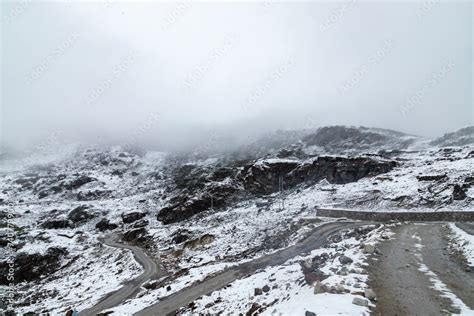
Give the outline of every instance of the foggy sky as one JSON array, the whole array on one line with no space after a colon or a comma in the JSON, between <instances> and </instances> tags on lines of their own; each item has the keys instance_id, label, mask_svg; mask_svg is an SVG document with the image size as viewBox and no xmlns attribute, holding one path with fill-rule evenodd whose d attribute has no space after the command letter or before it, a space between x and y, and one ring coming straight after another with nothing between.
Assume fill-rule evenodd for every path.
<instances>
[{"instance_id":1,"label":"foggy sky","mask_svg":"<svg viewBox=\"0 0 474 316\"><path fill-rule=\"evenodd\" d=\"M433 137L474 123L472 73L472 5L470 1L346 2L258 2L138 2L2 2L1 7L1 143L13 146L37 146L52 139L68 142L135 143L152 146L193 146L217 137L240 141L273 129L311 128L332 124L359 125L389 128L423 136Z\"/></svg>"}]
</instances>

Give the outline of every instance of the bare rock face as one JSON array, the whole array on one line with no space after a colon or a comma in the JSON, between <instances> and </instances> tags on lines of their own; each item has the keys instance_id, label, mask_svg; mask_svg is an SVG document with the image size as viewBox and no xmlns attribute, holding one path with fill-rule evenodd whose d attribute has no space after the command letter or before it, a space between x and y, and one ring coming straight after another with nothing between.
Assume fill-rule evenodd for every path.
<instances>
[{"instance_id":1,"label":"bare rock face","mask_svg":"<svg viewBox=\"0 0 474 316\"><path fill-rule=\"evenodd\" d=\"M326 178L328 182L338 184L343 184L357 181L365 177L374 176L388 172L397 165L395 161L380 160L364 157L358 157L352 158L342 157L324 156L308 161L300 162L288 160L266 161L261 161L249 166L245 167L241 173L241 179L246 189L256 194L270 194L279 190L280 177L283 182L283 188L291 188L303 183L315 183Z\"/></svg>"},{"instance_id":2,"label":"bare rock face","mask_svg":"<svg viewBox=\"0 0 474 316\"><path fill-rule=\"evenodd\" d=\"M30 282L39 280L43 276L47 276L53 273L59 269L61 265L61 259L68 254L65 248L52 247L48 249L45 254L34 253L36 254L19 253L14 259L13 280L8 279L10 266L8 262L4 261L0 263L0 284L5 285L12 283Z\"/></svg>"},{"instance_id":3,"label":"bare rock face","mask_svg":"<svg viewBox=\"0 0 474 316\"><path fill-rule=\"evenodd\" d=\"M267 160L261 160L249 165L245 166L238 176L239 180L243 183L245 189L255 194L270 194L279 190L280 178L286 176L293 170L299 166L299 162L297 160L279 159L271 159ZM285 186L285 182L283 182L284 188Z\"/></svg>"},{"instance_id":4,"label":"bare rock face","mask_svg":"<svg viewBox=\"0 0 474 316\"><path fill-rule=\"evenodd\" d=\"M292 188L304 183L314 184L325 178L331 183L342 184L357 181L365 177L369 177L388 172L397 165L396 161L368 158L370 157L357 157L353 158L343 157L324 156L304 161L292 159L268 159L260 160L240 168L240 172L235 172L235 168L221 168L214 172L207 178L193 168L188 167L187 171L197 175L198 179L190 179L189 174L185 175L185 179L177 182L176 187L182 188L182 194L170 199L169 204L158 212L157 219L165 224L173 223L185 220L197 214L215 207L219 208L228 205L231 200L239 194L250 194L254 196L259 196L277 192L282 184L284 189Z\"/></svg>"},{"instance_id":5,"label":"bare rock face","mask_svg":"<svg viewBox=\"0 0 474 316\"><path fill-rule=\"evenodd\" d=\"M158 212L157 219L166 224L177 222L190 218L194 215L215 207L221 207L226 205L231 200L233 195L239 190L236 184L231 181L227 182L210 182L203 190L199 190L192 195L187 194L185 193L171 200L171 205L168 206L162 209Z\"/></svg>"}]
</instances>

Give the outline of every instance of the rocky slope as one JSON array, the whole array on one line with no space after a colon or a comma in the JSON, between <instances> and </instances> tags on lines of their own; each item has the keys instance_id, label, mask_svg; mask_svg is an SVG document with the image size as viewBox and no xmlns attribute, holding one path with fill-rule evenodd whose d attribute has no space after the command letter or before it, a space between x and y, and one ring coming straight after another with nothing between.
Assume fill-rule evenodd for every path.
<instances>
[{"instance_id":1,"label":"rocky slope","mask_svg":"<svg viewBox=\"0 0 474 316\"><path fill-rule=\"evenodd\" d=\"M55 156L33 155L22 159L3 154L0 176L0 252L3 259L0 264L2 291L15 287L13 302L4 301L0 308L27 311L62 313L71 307L82 309L92 306L101 297L141 271L129 250L105 247L97 238L113 232L123 240L141 246L170 273L166 279L148 284L136 299L123 304L117 311L134 310L205 276L267 252L287 246L302 236L306 230L299 222L314 214L315 207L335 207L380 210L472 210L474 194L474 155L473 128L464 129L432 141L388 130L335 126L311 131L277 133L273 142L271 135L253 145L241 148L231 153L209 155L202 153L184 155L141 151L119 148L75 148ZM9 279L9 265L12 261L16 268Z\"/></svg>"}]
</instances>

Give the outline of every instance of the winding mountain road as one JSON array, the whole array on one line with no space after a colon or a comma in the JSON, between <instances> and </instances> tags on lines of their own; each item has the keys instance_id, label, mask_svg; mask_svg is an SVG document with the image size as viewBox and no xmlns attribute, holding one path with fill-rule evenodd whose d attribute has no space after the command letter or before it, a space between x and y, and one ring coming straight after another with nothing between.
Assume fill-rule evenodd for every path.
<instances>
[{"instance_id":1,"label":"winding mountain road","mask_svg":"<svg viewBox=\"0 0 474 316\"><path fill-rule=\"evenodd\" d=\"M117 291L110 293L100 300L97 304L90 308L80 312L79 315L95 315L107 309L117 306L126 300L134 297L138 292L143 283L150 279L156 279L166 275L166 272L161 269L142 249L138 247L117 242L118 237L114 234L112 234L101 240L106 245L117 248L127 249L132 251L135 259L144 269L143 273L137 277L127 282Z\"/></svg>"},{"instance_id":2,"label":"winding mountain road","mask_svg":"<svg viewBox=\"0 0 474 316\"><path fill-rule=\"evenodd\" d=\"M343 229L350 229L369 224L371 224L366 222L353 223L355 222L335 222L316 227L308 237L294 245L271 254L264 256L229 269L215 275L197 284L192 285L177 292L161 300L155 304L135 314L137 316L173 315L175 311L202 296L208 294L221 288L240 278L253 273L258 270L271 266L280 265L292 258L298 255L309 252L325 244L329 236Z\"/></svg>"}]
</instances>

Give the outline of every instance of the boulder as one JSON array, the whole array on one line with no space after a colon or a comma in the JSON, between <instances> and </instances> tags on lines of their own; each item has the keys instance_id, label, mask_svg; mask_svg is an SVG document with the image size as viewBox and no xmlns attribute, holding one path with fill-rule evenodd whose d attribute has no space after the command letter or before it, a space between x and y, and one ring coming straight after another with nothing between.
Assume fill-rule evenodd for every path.
<instances>
[{"instance_id":1,"label":"boulder","mask_svg":"<svg viewBox=\"0 0 474 316\"><path fill-rule=\"evenodd\" d=\"M313 312L309 311L305 311L305 316L318 316Z\"/></svg>"},{"instance_id":2,"label":"boulder","mask_svg":"<svg viewBox=\"0 0 474 316\"><path fill-rule=\"evenodd\" d=\"M262 289L263 292L266 293L270 291L270 287L267 285L265 285Z\"/></svg>"},{"instance_id":3,"label":"boulder","mask_svg":"<svg viewBox=\"0 0 474 316\"><path fill-rule=\"evenodd\" d=\"M339 261L340 263L345 265L347 264L351 264L353 261L354 260L349 257L344 255L343 255L339 257Z\"/></svg>"},{"instance_id":4,"label":"boulder","mask_svg":"<svg viewBox=\"0 0 474 316\"><path fill-rule=\"evenodd\" d=\"M347 267L343 267L336 273L339 275L343 276L347 276L349 273L349 269L348 271Z\"/></svg>"},{"instance_id":5,"label":"boulder","mask_svg":"<svg viewBox=\"0 0 474 316\"><path fill-rule=\"evenodd\" d=\"M124 213L121 215L123 223L128 224L128 223L132 223L146 216L146 213L140 212L132 212L128 213Z\"/></svg>"},{"instance_id":6,"label":"boulder","mask_svg":"<svg viewBox=\"0 0 474 316\"><path fill-rule=\"evenodd\" d=\"M369 304L369 302L365 299L357 297L355 297L352 302L352 304L356 305L361 306L367 307Z\"/></svg>"},{"instance_id":7,"label":"boulder","mask_svg":"<svg viewBox=\"0 0 474 316\"><path fill-rule=\"evenodd\" d=\"M463 200L467 198L466 190L461 187L460 185L456 184L453 189L453 193L452 194L453 200Z\"/></svg>"},{"instance_id":8,"label":"boulder","mask_svg":"<svg viewBox=\"0 0 474 316\"><path fill-rule=\"evenodd\" d=\"M178 230L171 235L172 236L172 240L175 244L179 244L189 240L192 235L190 231L183 229L179 229L181 230Z\"/></svg>"},{"instance_id":9,"label":"boulder","mask_svg":"<svg viewBox=\"0 0 474 316\"><path fill-rule=\"evenodd\" d=\"M364 244L363 248L363 252L369 254L371 254L375 252L375 246L370 244Z\"/></svg>"},{"instance_id":10,"label":"boulder","mask_svg":"<svg viewBox=\"0 0 474 316\"><path fill-rule=\"evenodd\" d=\"M262 295L263 293L263 292L261 288L255 288L254 291L254 296Z\"/></svg>"},{"instance_id":11,"label":"boulder","mask_svg":"<svg viewBox=\"0 0 474 316\"><path fill-rule=\"evenodd\" d=\"M364 296L370 300L374 300L376 299L376 295L374 291L371 289L369 288L365 290Z\"/></svg>"},{"instance_id":12,"label":"boulder","mask_svg":"<svg viewBox=\"0 0 474 316\"><path fill-rule=\"evenodd\" d=\"M102 218L95 226L99 231L103 231L116 229L118 226L118 225L114 223L110 223L106 218Z\"/></svg>"},{"instance_id":13,"label":"boulder","mask_svg":"<svg viewBox=\"0 0 474 316\"><path fill-rule=\"evenodd\" d=\"M88 211L88 207L83 205L75 208L68 214L68 219L74 223L74 224L83 223L97 216L93 213Z\"/></svg>"},{"instance_id":14,"label":"boulder","mask_svg":"<svg viewBox=\"0 0 474 316\"><path fill-rule=\"evenodd\" d=\"M328 292L328 287L324 284L319 281L318 281L314 283L314 294L320 294Z\"/></svg>"}]
</instances>

